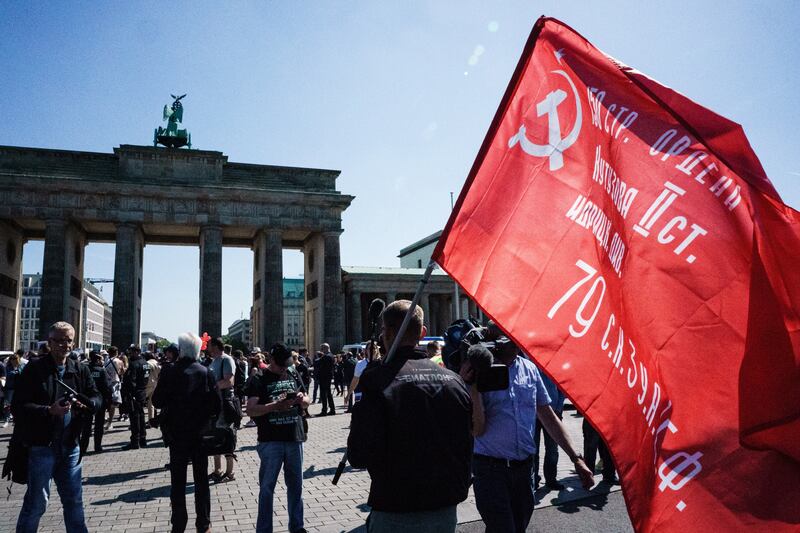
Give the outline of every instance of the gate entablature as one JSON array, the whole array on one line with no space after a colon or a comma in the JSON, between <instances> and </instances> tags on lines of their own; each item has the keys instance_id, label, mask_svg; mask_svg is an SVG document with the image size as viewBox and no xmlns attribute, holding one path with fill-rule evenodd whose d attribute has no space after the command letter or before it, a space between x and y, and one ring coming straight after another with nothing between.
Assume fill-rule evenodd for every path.
<instances>
[{"instance_id":1,"label":"gate entablature","mask_svg":"<svg viewBox=\"0 0 800 533\"><path fill-rule=\"evenodd\" d=\"M0 233L14 232L13 238L45 239L45 259L80 253L87 242L117 242L116 262L126 262L136 258L140 264L143 245L151 242L201 246L201 300L209 305L201 307L200 326L213 335L221 334L221 252L221 246L245 246L257 249L259 243L269 242L270 253L276 254L282 246L315 251L325 264L325 276L306 270L321 297L306 302L306 313L312 324L306 336L310 345L324 340L340 345L344 338L343 299L340 278L330 274L340 270L339 235L342 231L341 215L354 198L335 190L340 171L228 162L228 157L219 151L154 148L147 146L122 145L110 153L101 153L0 146L0 220L8 222L0 227ZM115 277L123 276L115 285L112 337L116 345L138 342L142 267L132 267L115 267ZM254 321L254 342L261 346L283 339L283 318L277 316L279 289L267 290L266 285L282 285L281 272L267 271L264 265L280 264L273 258L260 263L255 257L254 309L260 317ZM53 297L41 299L44 305L60 307L43 311L42 316L59 316L67 306L70 281L78 269L65 265L59 270L51 265L44 265L43 292ZM255 298L256 286L271 299L268 305ZM68 251L54 241L61 235L69 235ZM39 338L45 338L47 325L42 319ZM0 334L0 339L16 336ZM16 280L21 284L21 269Z\"/></svg>"}]
</instances>

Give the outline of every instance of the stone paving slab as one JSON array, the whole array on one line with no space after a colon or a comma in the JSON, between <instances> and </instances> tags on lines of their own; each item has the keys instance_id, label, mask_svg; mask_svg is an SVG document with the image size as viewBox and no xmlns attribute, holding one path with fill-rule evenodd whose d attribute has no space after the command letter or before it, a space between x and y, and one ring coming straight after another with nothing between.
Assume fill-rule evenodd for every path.
<instances>
[{"instance_id":1,"label":"stone paving slab","mask_svg":"<svg viewBox=\"0 0 800 533\"><path fill-rule=\"evenodd\" d=\"M83 462L84 504L89 531L123 533L168 531L170 514L169 491L169 472L163 467L168 461L168 450L163 447L158 430L148 430L150 446L142 450L122 451L129 438L128 423L117 423L104 439L105 453L85 457ZM328 533L361 530L369 510L366 504L369 488L369 477L366 471L346 470L337 487L330 484L333 474L344 450L350 419L339 407L341 415L309 419L309 439L305 446L303 491L305 510L305 525L308 530ZM238 460L235 467L236 481L211 486L212 527L214 531L244 532L254 530L257 516L258 476L259 459L256 450L256 428L243 428L238 435ZM537 490L537 508L554 505L608 491L608 486L588 492L580 488L571 463L562 452L559 465L559 477L568 488L558 493ZM13 531L26 487L14 484L9 498L0 498L0 531ZM40 532L64 531L61 505L53 485L51 502L40 524ZM285 485L281 475L276 488L274 523L276 532L288 532L288 517ZM573 410L565 410L564 420L574 443L581 447L581 417ZM459 524L481 519L474 505L474 496L470 490L469 498L458 507ZM11 427L0 430L0 457L4 458L11 433ZM194 522L193 496L190 467L187 502L190 527ZM319 403L311 406L312 415L320 411Z\"/></svg>"}]
</instances>

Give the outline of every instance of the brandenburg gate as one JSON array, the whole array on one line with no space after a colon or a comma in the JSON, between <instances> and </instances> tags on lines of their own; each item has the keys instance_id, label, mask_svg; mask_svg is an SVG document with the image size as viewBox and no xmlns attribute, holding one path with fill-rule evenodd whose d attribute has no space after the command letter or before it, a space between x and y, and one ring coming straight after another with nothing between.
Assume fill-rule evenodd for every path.
<instances>
[{"instance_id":1,"label":"brandenburg gate","mask_svg":"<svg viewBox=\"0 0 800 533\"><path fill-rule=\"evenodd\" d=\"M344 304L340 256L341 215L354 198L335 190L339 171L233 163L221 152L180 148L121 145L110 153L101 153L0 146L0 349L14 349L16 342L21 285L23 244L30 239L44 239L44 256L40 318L40 339L46 339L50 324L65 319L80 329L85 245L90 242L115 242L112 343L120 348L139 342L144 248L149 243L200 246L199 318L198 333L222 335L222 246L248 247L254 251L252 328L254 344L263 348L283 339L282 249L298 249L304 252L306 344L313 347L324 341L336 349L344 343Z\"/></svg>"}]
</instances>

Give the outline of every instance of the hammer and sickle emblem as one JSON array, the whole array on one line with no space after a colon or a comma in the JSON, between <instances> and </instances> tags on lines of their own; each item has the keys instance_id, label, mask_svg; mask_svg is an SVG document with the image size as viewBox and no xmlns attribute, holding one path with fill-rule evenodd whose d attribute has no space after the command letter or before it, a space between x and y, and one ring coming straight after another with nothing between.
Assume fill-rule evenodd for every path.
<instances>
[{"instance_id":1,"label":"hammer and sickle emblem","mask_svg":"<svg viewBox=\"0 0 800 533\"><path fill-rule=\"evenodd\" d=\"M574 144L578 137L582 122L582 111L578 91L567 73L562 70L556 70L551 73L562 75L567 80L573 91L577 108L575 123L567 137L561 138L560 123L557 108L567 98L567 93L560 89L551 92L536 106L537 116L547 115L549 128L547 145L540 145L530 141L526 136L526 129L524 125L520 126L518 133L511 137L508 142L508 147L511 148L518 143L524 152L530 155L538 157L549 157L549 167L552 172L564 166L563 152Z\"/></svg>"}]
</instances>

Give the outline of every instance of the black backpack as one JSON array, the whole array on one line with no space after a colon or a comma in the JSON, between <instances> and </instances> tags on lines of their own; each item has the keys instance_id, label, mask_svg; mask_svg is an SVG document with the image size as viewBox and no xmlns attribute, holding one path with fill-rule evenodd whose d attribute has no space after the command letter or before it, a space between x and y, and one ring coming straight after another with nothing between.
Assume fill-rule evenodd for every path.
<instances>
[{"instance_id":1,"label":"black backpack","mask_svg":"<svg viewBox=\"0 0 800 533\"><path fill-rule=\"evenodd\" d=\"M15 483L26 485L28 480L28 469L29 447L24 444L20 435L13 434L9 442L8 453L2 469L2 477ZM10 486L7 492L11 492Z\"/></svg>"}]
</instances>

